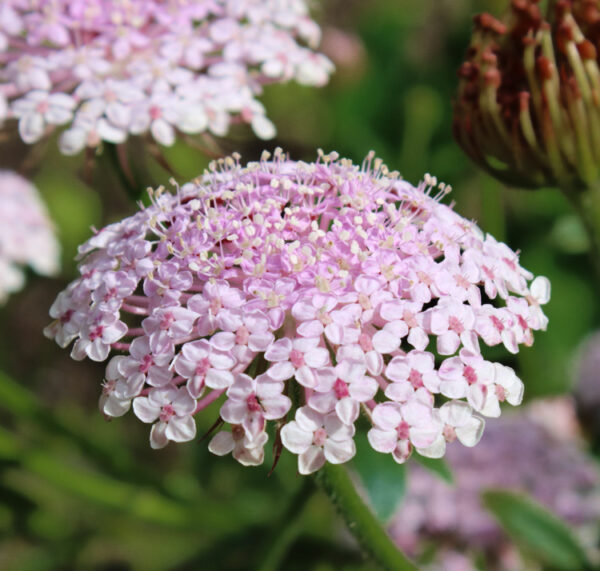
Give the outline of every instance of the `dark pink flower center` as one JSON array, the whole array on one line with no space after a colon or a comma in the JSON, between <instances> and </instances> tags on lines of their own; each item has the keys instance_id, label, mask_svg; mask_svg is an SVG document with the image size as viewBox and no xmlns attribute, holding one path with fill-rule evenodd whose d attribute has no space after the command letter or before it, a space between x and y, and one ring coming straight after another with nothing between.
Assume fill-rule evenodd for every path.
<instances>
[{"instance_id":1,"label":"dark pink flower center","mask_svg":"<svg viewBox=\"0 0 600 571\"><path fill-rule=\"evenodd\" d=\"M503 261L508 265L511 270L516 271L517 267L515 262L514 261L507 258L502 258Z\"/></svg>"},{"instance_id":2,"label":"dark pink flower center","mask_svg":"<svg viewBox=\"0 0 600 571\"><path fill-rule=\"evenodd\" d=\"M199 376L204 377L210 368L210 362L208 358L209 357L205 357L201 359L200 359L197 364L195 370L195 374Z\"/></svg>"},{"instance_id":3,"label":"dark pink flower center","mask_svg":"<svg viewBox=\"0 0 600 571\"><path fill-rule=\"evenodd\" d=\"M498 399L500 402L504 402L506 399L506 393L505 388L500 385L496 385L495 388L496 395Z\"/></svg>"},{"instance_id":4,"label":"dark pink flower center","mask_svg":"<svg viewBox=\"0 0 600 571\"><path fill-rule=\"evenodd\" d=\"M211 300L210 305L210 311L213 315L217 315L221 308L222 308L222 304L220 299L219 298L215 298Z\"/></svg>"},{"instance_id":5,"label":"dark pink flower center","mask_svg":"<svg viewBox=\"0 0 600 571\"><path fill-rule=\"evenodd\" d=\"M449 329L455 332L459 335L463 333L465 329L460 319L455 316L450 316L448 320L449 325Z\"/></svg>"},{"instance_id":6,"label":"dark pink flower center","mask_svg":"<svg viewBox=\"0 0 600 571\"><path fill-rule=\"evenodd\" d=\"M139 367L139 371L144 374L148 372L150 368L153 364L153 360L151 355L147 354L142 359Z\"/></svg>"},{"instance_id":7,"label":"dark pink flower center","mask_svg":"<svg viewBox=\"0 0 600 571\"><path fill-rule=\"evenodd\" d=\"M495 316L490 316L490 320L491 320L494 327L497 331L501 333L504 329L505 327L501 320Z\"/></svg>"},{"instance_id":8,"label":"dark pink flower center","mask_svg":"<svg viewBox=\"0 0 600 571\"><path fill-rule=\"evenodd\" d=\"M340 399L347 397L349 394L348 386L346 382L339 378L337 378L334 384L333 388L337 398Z\"/></svg>"},{"instance_id":9,"label":"dark pink flower center","mask_svg":"<svg viewBox=\"0 0 600 571\"><path fill-rule=\"evenodd\" d=\"M464 378L465 378L469 385L475 384L478 380L478 378L474 368L468 365L464 368L463 373Z\"/></svg>"},{"instance_id":10,"label":"dark pink flower center","mask_svg":"<svg viewBox=\"0 0 600 571\"><path fill-rule=\"evenodd\" d=\"M68 309L64 314L60 316L60 322L63 324L69 322L74 313L73 309Z\"/></svg>"},{"instance_id":11,"label":"dark pink flower center","mask_svg":"<svg viewBox=\"0 0 600 571\"><path fill-rule=\"evenodd\" d=\"M89 337L90 341L93 341L98 338L102 336L104 327L100 325L90 332Z\"/></svg>"},{"instance_id":12,"label":"dark pink flower center","mask_svg":"<svg viewBox=\"0 0 600 571\"><path fill-rule=\"evenodd\" d=\"M528 330L529 328L529 327L525 319L520 315L517 316L520 327L524 330Z\"/></svg>"},{"instance_id":13,"label":"dark pink flower center","mask_svg":"<svg viewBox=\"0 0 600 571\"><path fill-rule=\"evenodd\" d=\"M163 315L160 325L160 329L164 330L168 330L171 326L175 319L174 315L170 312L168 312Z\"/></svg>"},{"instance_id":14,"label":"dark pink flower center","mask_svg":"<svg viewBox=\"0 0 600 571\"><path fill-rule=\"evenodd\" d=\"M258 412L262 411L262 408L255 394L252 394L247 397L246 401L248 410L251 412Z\"/></svg>"},{"instance_id":15,"label":"dark pink flower center","mask_svg":"<svg viewBox=\"0 0 600 571\"><path fill-rule=\"evenodd\" d=\"M324 428L320 428L316 430L315 430L313 434L313 444L317 446L322 446L325 444L327 437L327 433L325 429Z\"/></svg>"},{"instance_id":16,"label":"dark pink flower center","mask_svg":"<svg viewBox=\"0 0 600 571\"><path fill-rule=\"evenodd\" d=\"M422 374L418 371L414 369L411 369L408 378L409 381L415 389L416 389L420 388L424 386Z\"/></svg>"},{"instance_id":17,"label":"dark pink flower center","mask_svg":"<svg viewBox=\"0 0 600 571\"><path fill-rule=\"evenodd\" d=\"M406 440L409 438L409 434L410 426L406 421L403 421L397 426L396 430L397 434L399 440Z\"/></svg>"},{"instance_id":18,"label":"dark pink flower center","mask_svg":"<svg viewBox=\"0 0 600 571\"><path fill-rule=\"evenodd\" d=\"M162 110L157 106L154 105L150 107L149 112L151 119L154 120L158 119L162 117Z\"/></svg>"},{"instance_id":19,"label":"dark pink flower center","mask_svg":"<svg viewBox=\"0 0 600 571\"><path fill-rule=\"evenodd\" d=\"M454 277L455 282L458 287L462 287L464 289L468 289L470 286L470 282L461 274L456 274L452 277Z\"/></svg>"},{"instance_id":20,"label":"dark pink flower center","mask_svg":"<svg viewBox=\"0 0 600 571\"><path fill-rule=\"evenodd\" d=\"M235 340L236 344L241 345L247 345L250 334L250 333L246 326L242 325L236 332Z\"/></svg>"},{"instance_id":21,"label":"dark pink flower center","mask_svg":"<svg viewBox=\"0 0 600 571\"><path fill-rule=\"evenodd\" d=\"M456 438L456 432L454 427L449 425L445 425L443 431L443 435L444 437L447 442L452 442L457 439Z\"/></svg>"},{"instance_id":22,"label":"dark pink flower center","mask_svg":"<svg viewBox=\"0 0 600 571\"><path fill-rule=\"evenodd\" d=\"M108 289L103 299L106 302L110 301L112 298L116 297L117 293L117 289L118 288L115 287Z\"/></svg>"},{"instance_id":23,"label":"dark pink flower center","mask_svg":"<svg viewBox=\"0 0 600 571\"><path fill-rule=\"evenodd\" d=\"M496 277L495 276L491 269L484 265L482 265L482 269L488 279L492 280Z\"/></svg>"},{"instance_id":24,"label":"dark pink flower center","mask_svg":"<svg viewBox=\"0 0 600 571\"><path fill-rule=\"evenodd\" d=\"M49 103L46 101L41 101L36 107L37 112L41 114L43 114L47 112L49 108Z\"/></svg>"},{"instance_id":25,"label":"dark pink flower center","mask_svg":"<svg viewBox=\"0 0 600 571\"><path fill-rule=\"evenodd\" d=\"M160 421L164 422L168 422L175 414L175 412L172 405L171 404L167 404L162 407L159 417Z\"/></svg>"},{"instance_id":26,"label":"dark pink flower center","mask_svg":"<svg viewBox=\"0 0 600 571\"><path fill-rule=\"evenodd\" d=\"M289 356L289 359L292 364L295 368L299 368L303 366L304 366L304 358L302 352L299 351L295 349L292 349Z\"/></svg>"}]
</instances>

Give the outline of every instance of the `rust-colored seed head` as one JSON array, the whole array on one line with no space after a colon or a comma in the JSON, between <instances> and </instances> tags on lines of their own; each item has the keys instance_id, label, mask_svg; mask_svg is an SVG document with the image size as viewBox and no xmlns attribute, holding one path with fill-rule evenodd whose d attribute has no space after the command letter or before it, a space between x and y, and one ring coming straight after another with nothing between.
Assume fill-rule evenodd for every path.
<instances>
[{"instance_id":1,"label":"rust-colored seed head","mask_svg":"<svg viewBox=\"0 0 600 571\"><path fill-rule=\"evenodd\" d=\"M600 69L598 55L600 43L600 0L558 0L551 4L550 13L542 14L538 0L511 0L508 12L502 20L484 12L474 18L475 32L464 63L459 70L459 93L454 105L454 132L458 142L469 156L494 176L510 184L531 188L556 184L572 190L600 179Z\"/></svg>"}]
</instances>

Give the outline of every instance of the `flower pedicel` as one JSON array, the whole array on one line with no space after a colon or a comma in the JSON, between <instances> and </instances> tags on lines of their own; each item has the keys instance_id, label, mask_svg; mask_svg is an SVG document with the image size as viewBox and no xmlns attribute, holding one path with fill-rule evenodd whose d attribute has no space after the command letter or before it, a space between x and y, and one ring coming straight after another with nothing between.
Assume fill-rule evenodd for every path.
<instances>
[{"instance_id":1,"label":"flower pedicel","mask_svg":"<svg viewBox=\"0 0 600 571\"><path fill-rule=\"evenodd\" d=\"M535 278L519 265L518 255L440 202L450 189L429 176L416 189L369 154L360 168L332 153L310 163L292 161L278 148L272 159L266 151L260 161L241 166L238 155L214 163L204 175L173 192L151 191L152 205L98 232L80 248L80 277L58 296L50 311L54 321L45 331L63 347L74 341L72 357L108 362L100 406L107 417L121 416L131 408L142 421L152 424L150 443L155 448L195 438L195 416L221 398L220 417L230 428L216 433L208 447L218 456L230 453L245 466L261 464L270 423L279 434L282 445L299 456L299 472L306 474L317 470L326 462L343 463L355 455L354 424L362 410L373 426L368 435L371 446L403 463L414 450L427 457L442 457L447 443L457 439L468 447L477 444L485 425L482 416L499 417L501 401L520 404L524 386L511 368L485 360L479 346L503 344L512 354L533 342L533 330L545 329L547 320L540 306L548 301L550 285L546 277Z\"/></svg>"}]
</instances>

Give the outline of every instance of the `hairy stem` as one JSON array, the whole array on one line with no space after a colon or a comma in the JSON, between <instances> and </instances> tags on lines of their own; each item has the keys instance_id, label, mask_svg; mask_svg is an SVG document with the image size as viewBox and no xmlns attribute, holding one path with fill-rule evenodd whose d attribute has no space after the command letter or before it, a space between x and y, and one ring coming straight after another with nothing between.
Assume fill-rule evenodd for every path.
<instances>
[{"instance_id":1,"label":"hairy stem","mask_svg":"<svg viewBox=\"0 0 600 571\"><path fill-rule=\"evenodd\" d=\"M417 567L409 561L393 542L367 505L359 495L345 467L340 465L332 465L328 463L315 474L315 478L320 487L328 496L344 519L350 531L355 537L363 550L378 567L386 571L416 571Z\"/></svg>"}]
</instances>

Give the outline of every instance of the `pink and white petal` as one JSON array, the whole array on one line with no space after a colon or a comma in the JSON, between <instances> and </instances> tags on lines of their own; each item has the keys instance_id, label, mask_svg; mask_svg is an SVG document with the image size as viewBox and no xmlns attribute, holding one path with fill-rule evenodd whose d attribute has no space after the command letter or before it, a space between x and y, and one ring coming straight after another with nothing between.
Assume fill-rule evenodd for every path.
<instances>
[{"instance_id":1,"label":"pink and white petal","mask_svg":"<svg viewBox=\"0 0 600 571\"><path fill-rule=\"evenodd\" d=\"M409 430L410 440L417 449L427 448L433 445L440 434L440 428L434 425L421 427L411 427Z\"/></svg>"},{"instance_id":2,"label":"pink and white petal","mask_svg":"<svg viewBox=\"0 0 600 571\"><path fill-rule=\"evenodd\" d=\"M446 449L446 442L442 434L439 433L433 443L428 446L422 448L416 446L418 453L425 457L432 458L440 458L444 456Z\"/></svg>"},{"instance_id":3,"label":"pink and white petal","mask_svg":"<svg viewBox=\"0 0 600 571\"><path fill-rule=\"evenodd\" d=\"M437 350L440 355L450 355L454 354L457 350L460 344L460 339L458 335L453 331L447 331L437 337Z\"/></svg>"},{"instance_id":4,"label":"pink and white petal","mask_svg":"<svg viewBox=\"0 0 600 571\"><path fill-rule=\"evenodd\" d=\"M338 399L334 391L330 391L328 392L315 392L308 398L308 405L313 409L322 414L327 414L334 410L337 404Z\"/></svg>"},{"instance_id":5,"label":"pink and white petal","mask_svg":"<svg viewBox=\"0 0 600 571\"><path fill-rule=\"evenodd\" d=\"M329 439L327 439L324 445L324 454L327 461L333 464L340 464L349 461L356 453L356 449L354 441L351 439L340 441L336 441Z\"/></svg>"},{"instance_id":6,"label":"pink and white petal","mask_svg":"<svg viewBox=\"0 0 600 571\"><path fill-rule=\"evenodd\" d=\"M206 386L216 389L222 389L230 387L234 381L234 376L230 371L214 369L210 369L206 374L205 381Z\"/></svg>"},{"instance_id":7,"label":"pink and white petal","mask_svg":"<svg viewBox=\"0 0 600 571\"><path fill-rule=\"evenodd\" d=\"M273 362L286 361L289 359L289 355L293 347L292 342L289 338L284 338L276 341L265 351L264 357L266 361Z\"/></svg>"},{"instance_id":8,"label":"pink and white petal","mask_svg":"<svg viewBox=\"0 0 600 571\"><path fill-rule=\"evenodd\" d=\"M321 336L324 330L324 326L320 321L316 320L302 322L297 328L297 333L303 337L312 338L317 338Z\"/></svg>"},{"instance_id":9,"label":"pink and white petal","mask_svg":"<svg viewBox=\"0 0 600 571\"><path fill-rule=\"evenodd\" d=\"M228 399L222 406L220 410L221 417L227 422L233 424L241 424L248 412L248 407L245 401L234 399Z\"/></svg>"},{"instance_id":10,"label":"pink and white petal","mask_svg":"<svg viewBox=\"0 0 600 571\"><path fill-rule=\"evenodd\" d=\"M411 329L407 339L408 343L414 347L417 351L422 351L426 348L429 343L429 337L422 328L418 327Z\"/></svg>"},{"instance_id":11,"label":"pink and white petal","mask_svg":"<svg viewBox=\"0 0 600 571\"><path fill-rule=\"evenodd\" d=\"M250 412L243 418L242 425L246 433L247 438L253 442L260 434L264 432L265 426L265 418L262 412Z\"/></svg>"},{"instance_id":12,"label":"pink and white petal","mask_svg":"<svg viewBox=\"0 0 600 571\"><path fill-rule=\"evenodd\" d=\"M358 417L360 410L359 402L349 397L345 397L338 401L335 406L335 410L338 417L345 425L353 425Z\"/></svg>"},{"instance_id":13,"label":"pink and white petal","mask_svg":"<svg viewBox=\"0 0 600 571\"><path fill-rule=\"evenodd\" d=\"M492 418L497 418L501 416L501 410L499 401L497 397L493 392L489 392L486 397L484 405L479 409L475 409L484 416Z\"/></svg>"},{"instance_id":14,"label":"pink and white petal","mask_svg":"<svg viewBox=\"0 0 600 571\"><path fill-rule=\"evenodd\" d=\"M210 339L210 344L216 349L220 351L226 352L231 351L235 345L235 334L231 332L227 331L222 331L214 334ZM225 368L224 366L219 368Z\"/></svg>"},{"instance_id":15,"label":"pink and white petal","mask_svg":"<svg viewBox=\"0 0 600 571\"><path fill-rule=\"evenodd\" d=\"M472 416L467 423L455 429L457 437L462 444L468 447L475 446L479 441L483 433L485 423L483 419L476 416Z\"/></svg>"},{"instance_id":16,"label":"pink and white petal","mask_svg":"<svg viewBox=\"0 0 600 571\"><path fill-rule=\"evenodd\" d=\"M251 334L248 340L248 347L253 351L258 352L262 352L266 351L273 342L274 338L273 334L269 332L263 332L261 333L257 333Z\"/></svg>"},{"instance_id":17,"label":"pink and white petal","mask_svg":"<svg viewBox=\"0 0 600 571\"><path fill-rule=\"evenodd\" d=\"M439 412L442 422L454 427L466 426L472 417L472 410L470 405L462 401L454 400L446 403L440 407Z\"/></svg>"},{"instance_id":18,"label":"pink and white petal","mask_svg":"<svg viewBox=\"0 0 600 571\"><path fill-rule=\"evenodd\" d=\"M143 422L148 423L153 422L159 417L160 413L160 408L149 401L148 397L138 397L133 400L133 406L134 414Z\"/></svg>"},{"instance_id":19,"label":"pink and white petal","mask_svg":"<svg viewBox=\"0 0 600 571\"><path fill-rule=\"evenodd\" d=\"M294 454L301 454L306 451L311 447L313 439L313 431L309 432L301 428L296 421L291 421L284 426L281 431L281 438L283 446Z\"/></svg>"},{"instance_id":20,"label":"pink and white petal","mask_svg":"<svg viewBox=\"0 0 600 571\"><path fill-rule=\"evenodd\" d=\"M224 431L220 431L212 438L208 446L209 451L214 454L219 456L223 456L231 452L234 448L234 440L231 432Z\"/></svg>"},{"instance_id":21,"label":"pink and white petal","mask_svg":"<svg viewBox=\"0 0 600 571\"><path fill-rule=\"evenodd\" d=\"M319 368L327 365L329 361L329 352L324 348L318 347L313 349L312 349L304 354L304 360L307 366L314 368Z\"/></svg>"},{"instance_id":22,"label":"pink and white petal","mask_svg":"<svg viewBox=\"0 0 600 571\"><path fill-rule=\"evenodd\" d=\"M366 402L373 399L379 388L378 383L372 377L364 376L361 380L353 382L349 386L349 392L351 397L359 402Z\"/></svg>"},{"instance_id":23,"label":"pink and white petal","mask_svg":"<svg viewBox=\"0 0 600 571\"><path fill-rule=\"evenodd\" d=\"M392 381L406 381L409 376L411 368L406 361L406 357L394 357L390 362L387 367L385 372L385 376Z\"/></svg>"},{"instance_id":24,"label":"pink and white petal","mask_svg":"<svg viewBox=\"0 0 600 571\"><path fill-rule=\"evenodd\" d=\"M373 423L379 428L385 431L395 431L396 427L402 422L403 417L400 411L400 405L392 402L384 402L386 403L379 404L373 409L372 414Z\"/></svg>"},{"instance_id":25,"label":"pink and white petal","mask_svg":"<svg viewBox=\"0 0 600 571\"><path fill-rule=\"evenodd\" d=\"M400 347L401 339L392 333L384 329L383 329L374 334L372 340L373 347L378 353L387 354L394 352Z\"/></svg>"},{"instance_id":26,"label":"pink and white petal","mask_svg":"<svg viewBox=\"0 0 600 571\"><path fill-rule=\"evenodd\" d=\"M159 449L164 448L168 444L169 440L166 434L167 424L163 422L156 422L152 427L150 434L150 444L152 449Z\"/></svg>"},{"instance_id":27,"label":"pink and white petal","mask_svg":"<svg viewBox=\"0 0 600 571\"><path fill-rule=\"evenodd\" d=\"M467 396L467 400L470 405L477 411L481 412L485 405L488 394L487 386L478 383L468 387Z\"/></svg>"},{"instance_id":28,"label":"pink and white petal","mask_svg":"<svg viewBox=\"0 0 600 571\"><path fill-rule=\"evenodd\" d=\"M194 375L187 381L186 386L188 392L192 398L196 399L200 397L204 393L205 387L204 376L200 375Z\"/></svg>"},{"instance_id":29,"label":"pink and white petal","mask_svg":"<svg viewBox=\"0 0 600 571\"><path fill-rule=\"evenodd\" d=\"M157 142L165 146L172 146L175 141L175 132L172 126L166 120L158 118L160 119L153 120L151 124L150 130L153 137Z\"/></svg>"},{"instance_id":30,"label":"pink and white petal","mask_svg":"<svg viewBox=\"0 0 600 571\"><path fill-rule=\"evenodd\" d=\"M316 388L318 385L317 379L313 370L306 366L303 366L296 370L295 374L295 378L299 384L307 388Z\"/></svg>"},{"instance_id":31,"label":"pink and white petal","mask_svg":"<svg viewBox=\"0 0 600 571\"><path fill-rule=\"evenodd\" d=\"M286 395L279 395L281 396L264 398L261 402L265 410L265 414L264 415L267 420L274 420L279 419L286 415L290 409L292 404L291 400Z\"/></svg>"},{"instance_id":32,"label":"pink and white petal","mask_svg":"<svg viewBox=\"0 0 600 571\"><path fill-rule=\"evenodd\" d=\"M282 361L278 362L275 362L272 366L267 369L266 374L271 378L276 381L284 381L294 376L296 370L294 366L288 361Z\"/></svg>"},{"instance_id":33,"label":"pink and white petal","mask_svg":"<svg viewBox=\"0 0 600 571\"><path fill-rule=\"evenodd\" d=\"M392 382L385 390L385 396L394 401L399 402L406 402L414 393L414 389L410 382L406 381Z\"/></svg>"},{"instance_id":34,"label":"pink and white petal","mask_svg":"<svg viewBox=\"0 0 600 571\"><path fill-rule=\"evenodd\" d=\"M530 289L531 295L537 303L543 305L547 303L550 299L551 292L551 288L550 281L544 276L539 276L534 279L530 285Z\"/></svg>"},{"instance_id":35,"label":"pink and white petal","mask_svg":"<svg viewBox=\"0 0 600 571\"><path fill-rule=\"evenodd\" d=\"M405 463L412 453L412 449L410 444L408 440L399 440L395 448L392 453L392 456L397 463L401 464Z\"/></svg>"},{"instance_id":36,"label":"pink and white petal","mask_svg":"<svg viewBox=\"0 0 600 571\"><path fill-rule=\"evenodd\" d=\"M459 399L463 398L467 396L468 388L468 384L464 378L460 378L456 379L443 379L440 383L440 393L445 396L452 399Z\"/></svg>"},{"instance_id":37,"label":"pink and white petal","mask_svg":"<svg viewBox=\"0 0 600 571\"><path fill-rule=\"evenodd\" d=\"M19 134L24 142L30 144L37 142L41 138L44 133L45 123L43 116L41 114L33 112L34 113L27 113L20 118L18 125Z\"/></svg>"},{"instance_id":38,"label":"pink and white petal","mask_svg":"<svg viewBox=\"0 0 600 571\"><path fill-rule=\"evenodd\" d=\"M365 360L368 372L372 375L378 376L382 373L384 362L382 355L375 351L368 351L365 355Z\"/></svg>"},{"instance_id":39,"label":"pink and white petal","mask_svg":"<svg viewBox=\"0 0 600 571\"><path fill-rule=\"evenodd\" d=\"M193 417L188 415L189 416L177 417L171 418L167 424L166 431L165 433L168 439L177 442L186 442L192 440L196 435L196 424Z\"/></svg>"},{"instance_id":40,"label":"pink and white petal","mask_svg":"<svg viewBox=\"0 0 600 571\"><path fill-rule=\"evenodd\" d=\"M300 474L305 475L313 473L321 468L325 463L325 456L323 448L311 445L308 449L299 455L298 462L298 470Z\"/></svg>"},{"instance_id":41,"label":"pink and white petal","mask_svg":"<svg viewBox=\"0 0 600 571\"><path fill-rule=\"evenodd\" d=\"M116 398L113 394L107 397L103 395L100 402L100 410L106 415L112 417L118 417L122 416L127 412L128 412L131 406L131 399L122 399Z\"/></svg>"},{"instance_id":42,"label":"pink and white petal","mask_svg":"<svg viewBox=\"0 0 600 571\"><path fill-rule=\"evenodd\" d=\"M392 453L397 446L398 438L397 434L395 430L381 430L377 428L371 428L367 434L368 440L372 448L377 451L383 453Z\"/></svg>"}]
</instances>

